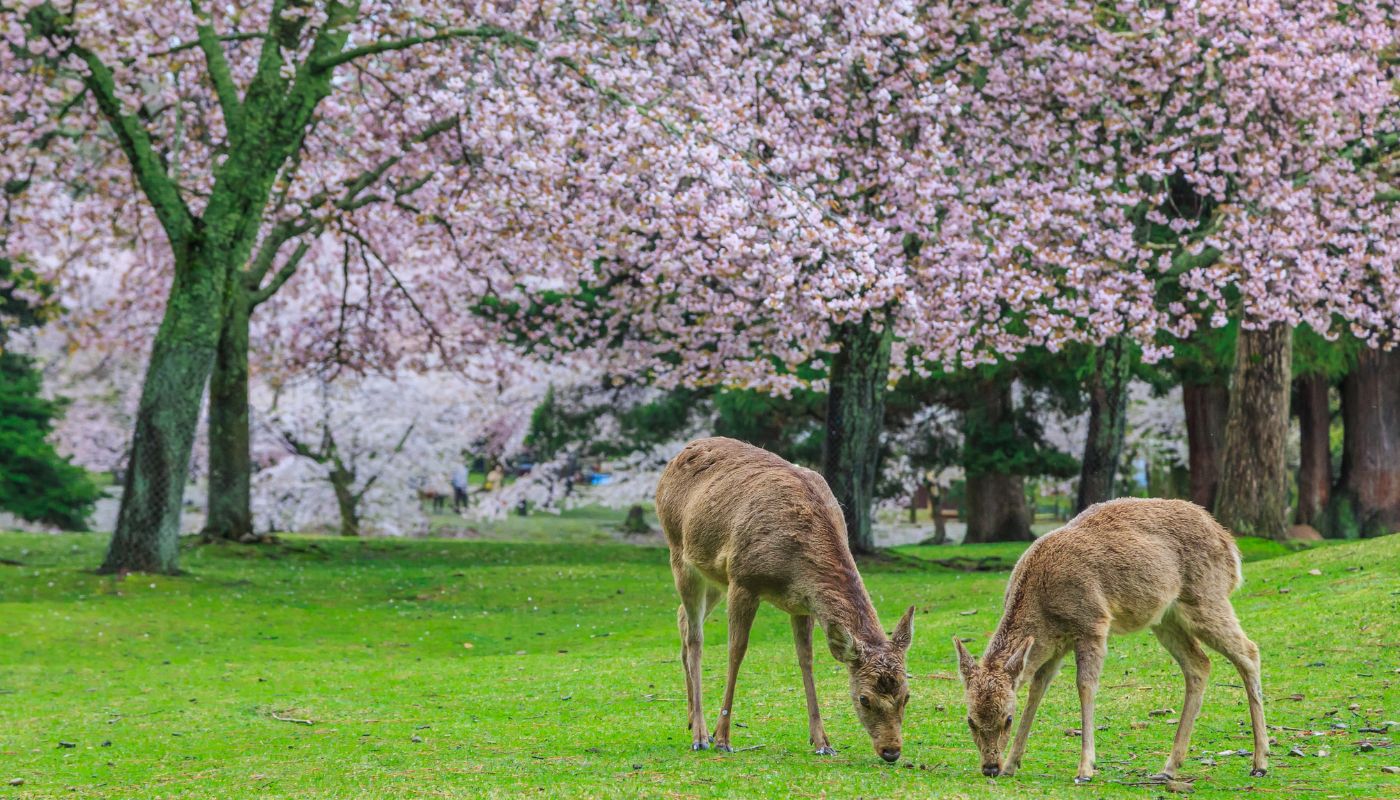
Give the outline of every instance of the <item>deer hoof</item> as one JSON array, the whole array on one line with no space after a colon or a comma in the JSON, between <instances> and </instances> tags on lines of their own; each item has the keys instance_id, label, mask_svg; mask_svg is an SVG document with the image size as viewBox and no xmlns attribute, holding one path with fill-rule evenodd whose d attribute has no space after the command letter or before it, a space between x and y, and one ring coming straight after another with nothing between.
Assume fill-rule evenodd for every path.
<instances>
[{"instance_id":1,"label":"deer hoof","mask_svg":"<svg viewBox=\"0 0 1400 800\"><path fill-rule=\"evenodd\" d=\"M1093 781L1093 777L1092 776L1076 776L1074 779L1074 784L1079 785L1087 784Z\"/></svg>"},{"instance_id":2,"label":"deer hoof","mask_svg":"<svg viewBox=\"0 0 1400 800\"><path fill-rule=\"evenodd\" d=\"M730 753L734 752L734 750L730 744L726 742L715 743L714 747L716 751Z\"/></svg>"},{"instance_id":3,"label":"deer hoof","mask_svg":"<svg viewBox=\"0 0 1400 800\"><path fill-rule=\"evenodd\" d=\"M826 746L822 746L815 749L814 754L821 756L834 756L838 752L828 745Z\"/></svg>"},{"instance_id":4,"label":"deer hoof","mask_svg":"<svg viewBox=\"0 0 1400 800\"><path fill-rule=\"evenodd\" d=\"M1256 768L1251 770L1250 777L1265 777L1267 774L1267 769L1261 768Z\"/></svg>"},{"instance_id":5,"label":"deer hoof","mask_svg":"<svg viewBox=\"0 0 1400 800\"><path fill-rule=\"evenodd\" d=\"M702 740L692 742L691 751L704 751L709 749L709 742Z\"/></svg>"}]
</instances>

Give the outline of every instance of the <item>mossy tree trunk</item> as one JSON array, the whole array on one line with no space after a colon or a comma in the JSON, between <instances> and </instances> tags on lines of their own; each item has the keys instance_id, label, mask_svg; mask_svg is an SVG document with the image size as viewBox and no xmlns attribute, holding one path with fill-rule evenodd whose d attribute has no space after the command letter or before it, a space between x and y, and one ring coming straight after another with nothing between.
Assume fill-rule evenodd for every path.
<instances>
[{"instance_id":1,"label":"mossy tree trunk","mask_svg":"<svg viewBox=\"0 0 1400 800\"><path fill-rule=\"evenodd\" d=\"M1259 330L1241 329L1237 338L1220 482L1215 511L1220 522L1236 534L1285 539L1288 526L1288 481L1285 448L1289 424L1288 406L1292 356L1292 330L1288 325L1276 324Z\"/></svg>"},{"instance_id":2,"label":"mossy tree trunk","mask_svg":"<svg viewBox=\"0 0 1400 800\"><path fill-rule=\"evenodd\" d=\"M1114 495L1115 480L1124 444L1128 391L1133 363L1132 347L1121 336L1109 340L1095 352L1093 370L1087 384L1090 416L1081 465L1076 508L1081 511L1093 504L1111 499Z\"/></svg>"},{"instance_id":3,"label":"mossy tree trunk","mask_svg":"<svg viewBox=\"0 0 1400 800\"><path fill-rule=\"evenodd\" d=\"M966 505L967 529L964 541L968 543L1018 541L1032 541L1030 512L1026 501L1024 476L991 469L986 464L996 461L989 455L1015 439L1014 409L1011 382L994 378L980 382L973 396L973 402L964 413L964 452L978 457L974 464L965 456Z\"/></svg>"},{"instance_id":4,"label":"mossy tree trunk","mask_svg":"<svg viewBox=\"0 0 1400 800\"><path fill-rule=\"evenodd\" d=\"M1218 490L1221 468L1221 454L1224 447L1225 429L1229 403L1229 389L1224 383L1202 383L1186 382L1181 385L1188 444L1189 495L1192 501L1207 509L1213 508Z\"/></svg>"},{"instance_id":5,"label":"mossy tree trunk","mask_svg":"<svg viewBox=\"0 0 1400 800\"><path fill-rule=\"evenodd\" d=\"M1342 463L1339 480L1332 493L1326 510L1323 531L1328 536L1342 538L1368 537L1389 534L1400 530L1400 350L1387 352L1366 348L1359 353L1356 364L1343 380L1341 390L1344 431Z\"/></svg>"},{"instance_id":6,"label":"mossy tree trunk","mask_svg":"<svg viewBox=\"0 0 1400 800\"><path fill-rule=\"evenodd\" d=\"M359 505L364 493L354 491L355 474L336 459L328 474L337 502L340 520L339 534L344 537L358 537L360 533Z\"/></svg>"},{"instance_id":7,"label":"mossy tree trunk","mask_svg":"<svg viewBox=\"0 0 1400 800\"><path fill-rule=\"evenodd\" d=\"M1300 438L1300 461L1297 477L1298 499L1294 522L1301 525L1313 525L1328 503L1332 484L1330 442L1329 380L1324 374L1316 373L1297 378L1294 382L1294 407L1299 420Z\"/></svg>"},{"instance_id":8,"label":"mossy tree trunk","mask_svg":"<svg viewBox=\"0 0 1400 800\"><path fill-rule=\"evenodd\" d=\"M835 332L841 349L833 358L830 371L822 471L843 511L850 549L856 553L870 553L875 551L871 515L875 494L891 352L892 330L866 322L839 325Z\"/></svg>"},{"instance_id":9,"label":"mossy tree trunk","mask_svg":"<svg viewBox=\"0 0 1400 800\"><path fill-rule=\"evenodd\" d=\"M200 400L214 363L228 303L227 288L249 256L260 233L274 182L287 161L300 150L319 103L331 93L334 66L342 54L358 4L333 3L326 11L328 17L306 52L305 61L284 73L283 43L300 41L305 14L274 14L270 17L257 68L242 96L212 25L199 24L197 41L226 127L227 157L213 168L213 185L201 215L196 216L186 204L179 184L166 168L141 118L127 111L119 96L114 71L95 53L80 47L75 51L88 70L81 78L130 164L134 178L164 230L172 248L175 271L163 320L155 339L139 406L122 501L115 531L101 572L176 572L180 515ZM50 15L30 24L62 25L61 19ZM45 35L77 38L64 31L44 31Z\"/></svg>"},{"instance_id":10,"label":"mossy tree trunk","mask_svg":"<svg viewBox=\"0 0 1400 800\"><path fill-rule=\"evenodd\" d=\"M184 489L201 400L218 341L226 266L197 252L188 263L178 265L162 323L154 341L140 399L115 531L100 571L108 573L135 571L169 573L178 572L177 557Z\"/></svg>"},{"instance_id":11,"label":"mossy tree trunk","mask_svg":"<svg viewBox=\"0 0 1400 800\"><path fill-rule=\"evenodd\" d=\"M228 311L223 324L210 383L208 416L209 474L207 518L203 535L206 540L242 541L253 537L250 494L251 472L248 385L249 377L248 341L250 302L241 280L231 282Z\"/></svg>"}]
</instances>

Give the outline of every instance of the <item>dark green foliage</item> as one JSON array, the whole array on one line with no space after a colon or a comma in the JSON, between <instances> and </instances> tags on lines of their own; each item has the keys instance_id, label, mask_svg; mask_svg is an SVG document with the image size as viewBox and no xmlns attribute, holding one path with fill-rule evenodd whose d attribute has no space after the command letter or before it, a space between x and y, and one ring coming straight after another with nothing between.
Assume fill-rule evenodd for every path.
<instances>
[{"instance_id":1,"label":"dark green foliage","mask_svg":"<svg viewBox=\"0 0 1400 800\"><path fill-rule=\"evenodd\" d=\"M1077 473L1080 464L1074 457L1055 448L1044 441L1044 432L1034 395L1028 393L1009 420L985 421L982 415L971 409L965 418L965 442L961 461L968 474L1004 474L1069 478Z\"/></svg>"},{"instance_id":2,"label":"dark green foliage","mask_svg":"<svg viewBox=\"0 0 1400 800\"><path fill-rule=\"evenodd\" d=\"M86 520L101 492L85 471L57 453L47 439L54 421L61 413L61 403L41 397L41 377L29 358L10 352L0 353L0 508L28 520L73 530L86 530Z\"/></svg>"},{"instance_id":3,"label":"dark green foliage","mask_svg":"<svg viewBox=\"0 0 1400 800\"><path fill-rule=\"evenodd\" d=\"M825 433L823 424L826 402L825 395L807 390L795 391L789 398L777 397L749 390L729 390L715 393L711 401L715 412L714 433L744 441L774 452L795 463L814 465L820 462Z\"/></svg>"},{"instance_id":4,"label":"dark green foliage","mask_svg":"<svg viewBox=\"0 0 1400 800\"><path fill-rule=\"evenodd\" d=\"M1356 362L1358 350L1365 347L1364 342L1352 336L1342 336L1334 341L1329 341L1306 324L1301 324L1294 329L1293 342L1293 376L1322 374L1332 381L1340 380Z\"/></svg>"},{"instance_id":5,"label":"dark green foliage","mask_svg":"<svg viewBox=\"0 0 1400 800\"><path fill-rule=\"evenodd\" d=\"M57 453L47 439L62 408L62 402L42 398L40 373L31 359L5 349L10 329L40 325L52 311L46 300L47 290L28 269L15 269L11 261L0 259L0 508L25 519L67 529L86 529L86 520L101 492L85 471ZM37 303L26 299L26 292L37 292L41 298Z\"/></svg>"}]
</instances>

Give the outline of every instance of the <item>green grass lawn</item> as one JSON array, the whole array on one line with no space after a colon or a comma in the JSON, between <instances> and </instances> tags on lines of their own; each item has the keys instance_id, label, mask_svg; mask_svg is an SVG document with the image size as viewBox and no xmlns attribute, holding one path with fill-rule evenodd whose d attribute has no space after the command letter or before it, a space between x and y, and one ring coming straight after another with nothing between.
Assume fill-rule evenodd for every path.
<instances>
[{"instance_id":1,"label":"green grass lawn","mask_svg":"<svg viewBox=\"0 0 1400 800\"><path fill-rule=\"evenodd\" d=\"M928 561L957 554L1013 559L1019 547L915 548L863 568L871 593L888 625L909 602L919 607L909 666L915 675L902 762L887 766L874 755L845 694L845 673L818 644L818 682L836 758L809 754L801 687L785 618L767 606L759 615L735 704L735 746L758 748L732 754L689 752L671 580L663 549L590 542L358 541L291 536L284 547L215 546L186 551L184 578L100 577L85 571L100 560L102 537L0 534L0 572L0 800L7 797L787 797L1161 797L1163 788L1126 786L1161 767L1174 726L1150 710L1180 707L1180 675L1148 633L1113 641L1098 706L1100 775L1090 787L1072 786L1079 741L1064 731L1078 725L1072 663L1048 693L1021 773L1013 779L983 779L963 719L950 637L963 634L979 653L997 620L1005 572L958 572ZM1400 760L1389 735L1358 731L1400 717L1400 541L1398 537L1293 553L1255 546L1236 605L1246 628L1263 649L1267 710L1278 740L1269 776L1251 780L1248 758L1220 753L1249 747L1246 706L1234 671L1218 657L1184 774L1200 797L1400 797L1400 777L1380 770ZM707 628L706 689L711 720L722 688L725 628L722 610Z\"/></svg>"}]
</instances>

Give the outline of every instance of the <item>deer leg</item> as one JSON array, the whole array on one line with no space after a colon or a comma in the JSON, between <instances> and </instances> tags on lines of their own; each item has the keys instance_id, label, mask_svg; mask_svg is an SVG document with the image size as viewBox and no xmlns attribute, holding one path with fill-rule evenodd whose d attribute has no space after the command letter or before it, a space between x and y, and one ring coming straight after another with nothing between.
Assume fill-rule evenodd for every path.
<instances>
[{"instance_id":1,"label":"deer leg","mask_svg":"<svg viewBox=\"0 0 1400 800\"><path fill-rule=\"evenodd\" d=\"M1005 763L1000 772L1001 776L1012 777L1019 768L1026 746L1029 733L1038 708L1050 683L1058 672L1063 654L1058 652L1051 659L1040 666L1033 676L1029 689L1027 703L1023 713L1011 748L1004 759Z\"/></svg>"},{"instance_id":2,"label":"deer leg","mask_svg":"<svg viewBox=\"0 0 1400 800\"><path fill-rule=\"evenodd\" d=\"M1104 658L1106 654L1106 636L1106 632L1080 640L1076 643L1077 685L1081 708L1081 756L1075 783L1086 783L1092 780L1096 758L1094 738L1094 704Z\"/></svg>"},{"instance_id":3,"label":"deer leg","mask_svg":"<svg viewBox=\"0 0 1400 800\"><path fill-rule=\"evenodd\" d=\"M813 675L813 648L812 644L813 620L810 615L795 615L790 618L793 631L796 651L803 681L808 715L809 741L814 746L816 755L835 755L835 750L831 747L822 723Z\"/></svg>"},{"instance_id":4,"label":"deer leg","mask_svg":"<svg viewBox=\"0 0 1400 800\"><path fill-rule=\"evenodd\" d=\"M1209 606L1198 605L1191 608L1187 620L1192 632L1211 648L1226 656L1239 672L1247 694L1254 742L1251 777L1261 777L1267 774L1268 762L1268 738L1263 709L1260 654L1257 645L1247 637L1238 622L1232 606L1226 600Z\"/></svg>"},{"instance_id":5,"label":"deer leg","mask_svg":"<svg viewBox=\"0 0 1400 800\"><path fill-rule=\"evenodd\" d=\"M688 726L692 733L692 750L708 750L709 742L706 735L706 724L703 713L700 670L703 645L703 622L707 612L706 606L707 592L703 577L686 565L673 561L673 571L682 602L678 610L678 626L682 643L681 657L685 675L687 696Z\"/></svg>"},{"instance_id":6,"label":"deer leg","mask_svg":"<svg viewBox=\"0 0 1400 800\"><path fill-rule=\"evenodd\" d=\"M750 630L759 602L758 596L731 583L729 589L728 603L729 641L729 661L727 681L719 719L716 725L713 738L716 749L731 753L730 732L733 698L739 669L746 652Z\"/></svg>"},{"instance_id":7,"label":"deer leg","mask_svg":"<svg viewBox=\"0 0 1400 800\"><path fill-rule=\"evenodd\" d=\"M1175 777L1186 756L1193 727L1201 708L1210 668L1210 660L1199 644L1173 612L1169 612L1158 625L1153 627L1153 632L1163 646L1177 661L1183 673L1185 684L1185 696L1171 752L1159 777L1165 780Z\"/></svg>"}]
</instances>

